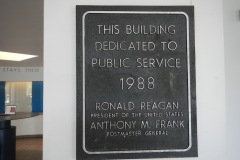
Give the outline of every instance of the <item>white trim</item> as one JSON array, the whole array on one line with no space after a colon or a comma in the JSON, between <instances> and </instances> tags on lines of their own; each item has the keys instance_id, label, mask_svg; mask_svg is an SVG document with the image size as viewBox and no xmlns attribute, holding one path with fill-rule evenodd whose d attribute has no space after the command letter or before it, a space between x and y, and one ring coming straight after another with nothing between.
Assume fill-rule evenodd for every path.
<instances>
[{"instance_id":1,"label":"white trim","mask_svg":"<svg viewBox=\"0 0 240 160\"><path fill-rule=\"evenodd\" d=\"M191 94L190 67L190 52L189 33L189 19L188 15L184 12L160 12L152 11L154 12L148 11L88 11L83 14L82 25L83 54L83 102L83 150L88 154L108 154L127 153L143 153L162 152L185 152L189 150L192 146L192 136L191 117ZM127 14L180 14L185 16L187 21L186 25L187 29L187 50L188 70L188 98L189 118L189 146L185 149L177 149L157 150L144 150L124 151L110 151L96 152L88 151L85 146L86 146L85 137L85 18L87 14L91 14L92 13L98 13Z\"/></svg>"}]
</instances>

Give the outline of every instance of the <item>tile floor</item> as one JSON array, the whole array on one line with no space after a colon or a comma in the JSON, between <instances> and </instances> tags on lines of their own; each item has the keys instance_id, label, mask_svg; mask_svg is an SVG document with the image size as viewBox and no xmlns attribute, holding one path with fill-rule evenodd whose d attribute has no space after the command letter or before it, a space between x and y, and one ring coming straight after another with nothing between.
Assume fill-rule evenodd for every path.
<instances>
[{"instance_id":1,"label":"tile floor","mask_svg":"<svg viewBox=\"0 0 240 160\"><path fill-rule=\"evenodd\" d=\"M42 160L42 137L38 137L34 138L17 138L16 141L16 160Z\"/></svg>"}]
</instances>

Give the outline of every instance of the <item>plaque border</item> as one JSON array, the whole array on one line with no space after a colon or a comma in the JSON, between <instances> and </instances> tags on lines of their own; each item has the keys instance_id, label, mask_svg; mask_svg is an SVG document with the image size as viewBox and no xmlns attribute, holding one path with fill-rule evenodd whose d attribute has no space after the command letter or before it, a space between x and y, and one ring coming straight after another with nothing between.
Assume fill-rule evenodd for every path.
<instances>
[{"instance_id":1,"label":"plaque border","mask_svg":"<svg viewBox=\"0 0 240 160\"><path fill-rule=\"evenodd\" d=\"M191 89L190 68L190 55L189 28L189 18L188 14L182 11L87 11L83 14L82 19L82 46L83 44L82 51L83 51L82 58L82 75L83 97L83 146L82 146L84 151L88 154L110 154L129 153L146 153L167 152L186 152L191 149L192 145L192 136L191 109ZM122 151L89 151L86 149L85 132L85 106L86 108L85 101L85 96L86 98L85 91L85 19L87 14L93 14L92 13L97 14L95 13L104 14L168 14L172 15L175 14L184 15L186 19L187 40L187 61L188 67L187 65L188 71L188 100L189 128L189 145L187 148L181 149L176 149L156 150L142 150Z\"/></svg>"}]
</instances>

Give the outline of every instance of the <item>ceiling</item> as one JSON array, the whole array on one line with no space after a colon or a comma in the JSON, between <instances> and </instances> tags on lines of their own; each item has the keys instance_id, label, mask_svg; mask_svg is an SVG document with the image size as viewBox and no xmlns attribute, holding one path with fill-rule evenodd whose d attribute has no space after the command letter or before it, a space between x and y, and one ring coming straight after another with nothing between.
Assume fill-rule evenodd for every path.
<instances>
[{"instance_id":1,"label":"ceiling","mask_svg":"<svg viewBox=\"0 0 240 160\"><path fill-rule=\"evenodd\" d=\"M18 62L0 60L0 68L5 66L10 67L43 67L43 0L0 0L0 51L12 52L21 53L25 54L38 55L38 57Z\"/></svg>"}]
</instances>

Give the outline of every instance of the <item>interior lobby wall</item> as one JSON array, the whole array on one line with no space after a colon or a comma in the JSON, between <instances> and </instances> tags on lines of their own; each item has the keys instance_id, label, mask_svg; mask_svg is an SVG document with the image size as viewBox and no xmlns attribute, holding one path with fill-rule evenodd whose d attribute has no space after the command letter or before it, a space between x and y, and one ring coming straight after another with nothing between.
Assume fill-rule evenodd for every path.
<instances>
[{"instance_id":1,"label":"interior lobby wall","mask_svg":"<svg viewBox=\"0 0 240 160\"><path fill-rule=\"evenodd\" d=\"M225 114L226 110L225 101L224 47L223 30L223 11L222 0L165 0L141 1L135 0L129 1L125 0L119 1L112 1L104 0L100 1L94 0L46 0L44 3L44 31L44 51L45 55L44 60L44 82L45 86L44 95L44 143L43 156L44 160L54 159L63 160L76 160L76 9L76 5L172 5L195 5L195 26L196 70L197 98L198 136L199 158L187 158L190 160L196 159L201 160L210 160L215 159L222 160L226 160L226 119ZM180 160L185 158L176 158Z\"/></svg>"},{"instance_id":2,"label":"interior lobby wall","mask_svg":"<svg viewBox=\"0 0 240 160\"><path fill-rule=\"evenodd\" d=\"M13 81L17 82L36 81L43 81L43 70L42 72L43 64L43 0L34 0L36 1L28 0L10 0L0 0L0 51L13 52L36 55L39 57L23 61L15 62L17 61L6 61L0 60L0 81ZM22 120L16 120L12 121L12 125L17 126L17 135L37 135L43 133L42 129L43 123L43 117L39 116ZM25 67L30 67L27 69L36 69L37 66L38 72L32 72L26 71Z\"/></svg>"}]
</instances>

